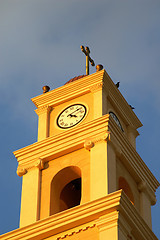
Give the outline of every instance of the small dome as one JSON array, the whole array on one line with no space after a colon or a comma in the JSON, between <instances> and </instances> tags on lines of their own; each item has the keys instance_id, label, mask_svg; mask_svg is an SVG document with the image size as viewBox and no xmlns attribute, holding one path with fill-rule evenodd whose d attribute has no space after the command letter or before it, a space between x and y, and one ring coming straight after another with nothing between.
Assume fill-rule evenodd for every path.
<instances>
[{"instance_id":1,"label":"small dome","mask_svg":"<svg viewBox=\"0 0 160 240\"><path fill-rule=\"evenodd\" d=\"M73 82L77 80L86 76L87 75L79 75L81 76L77 76L71 79L64 84L67 84Z\"/></svg>"}]
</instances>

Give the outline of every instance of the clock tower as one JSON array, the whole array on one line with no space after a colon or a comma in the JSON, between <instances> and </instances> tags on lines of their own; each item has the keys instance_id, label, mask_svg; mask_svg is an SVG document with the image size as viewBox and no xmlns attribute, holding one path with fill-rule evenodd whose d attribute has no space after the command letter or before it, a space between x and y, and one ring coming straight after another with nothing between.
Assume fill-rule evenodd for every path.
<instances>
[{"instance_id":1,"label":"clock tower","mask_svg":"<svg viewBox=\"0 0 160 240\"><path fill-rule=\"evenodd\" d=\"M33 144L14 152L18 162L17 174L23 178L22 187L20 222L20 228L3 235L1 239L42 239L53 240L69 239L74 240L81 239L104 240L108 239L117 240L158 240L152 231L151 214L151 206L156 203L155 191L159 185L159 183L145 164L139 155L136 150L136 137L139 135L137 130L142 124L124 98L105 70L100 70L93 74L76 78L69 82L63 86L45 93L32 99L37 109L35 111L38 116L38 141Z\"/></svg>"}]
</instances>

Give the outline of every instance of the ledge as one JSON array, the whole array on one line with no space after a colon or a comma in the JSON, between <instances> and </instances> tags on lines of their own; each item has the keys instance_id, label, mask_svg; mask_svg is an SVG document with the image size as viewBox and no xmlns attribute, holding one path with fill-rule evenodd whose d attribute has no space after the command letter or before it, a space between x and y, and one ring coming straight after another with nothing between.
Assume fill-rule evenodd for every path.
<instances>
[{"instance_id":1,"label":"ledge","mask_svg":"<svg viewBox=\"0 0 160 240\"><path fill-rule=\"evenodd\" d=\"M105 134L108 130L109 113L107 115L89 122L89 123L82 124L75 128L67 130L65 132L52 137L49 137L43 140L23 148L14 152L14 154L17 159L19 163L19 166L23 165L24 166L29 164L35 161L40 158L40 159L44 159L46 161L54 160L53 159L68 153L72 151L77 150L84 147L84 141L89 138L92 137L96 137L104 133Z\"/></svg>"},{"instance_id":2,"label":"ledge","mask_svg":"<svg viewBox=\"0 0 160 240\"><path fill-rule=\"evenodd\" d=\"M84 77L76 81L70 83L46 93L38 96L31 99L37 108L40 108L45 106L54 107L65 102L78 97L86 94L93 91L98 88L100 89L104 88L107 94L108 94L108 98L112 103L115 107L115 108L119 113L124 120L126 124L126 125L130 125L132 126L136 129L142 126L142 124L127 102L123 96L117 88L110 77L104 69L100 71Z\"/></svg>"},{"instance_id":3,"label":"ledge","mask_svg":"<svg viewBox=\"0 0 160 240\"><path fill-rule=\"evenodd\" d=\"M120 158L133 176L137 183L139 183L142 181L146 181L151 190L154 193L160 184L146 165L134 148L130 143L126 137L119 129L112 118L108 114L96 119L91 121L87 123L79 125L78 127L68 130L62 134L62 133L52 137L49 137L41 141L35 143L19 150L15 151L14 154L17 159L19 163L19 167L18 171L20 177L29 169L33 167L37 166L37 161L42 161L41 165L42 164L49 161L76 150L86 147L86 140L95 139L101 139L107 141L113 145L118 153ZM105 135L110 133L109 138Z\"/></svg>"},{"instance_id":4,"label":"ledge","mask_svg":"<svg viewBox=\"0 0 160 240\"><path fill-rule=\"evenodd\" d=\"M81 96L91 91L90 88L91 87L103 81L104 71L104 70L97 72L90 75L84 77L78 80L62 86L46 93L38 96L31 99L32 101L35 105L38 108L46 105L54 107L55 106L62 103L75 98L79 96Z\"/></svg>"},{"instance_id":5,"label":"ledge","mask_svg":"<svg viewBox=\"0 0 160 240\"><path fill-rule=\"evenodd\" d=\"M0 236L0 240L16 240L20 239L31 240L39 240L44 239L48 237L55 236L55 239L59 239L63 236L65 236L65 231L70 230L72 233L77 226L80 232L82 226L80 225L86 224L86 228L89 227L96 227L101 219L101 217L105 216L105 225L112 227L113 221L117 223L116 226L120 226L121 222L121 218L125 219L129 225L131 229L131 234L138 236L138 239L147 240L158 240L154 234L142 218L128 199L123 191L121 190L110 194L105 197L93 201L67 210L54 215L42 220L36 222L32 224L25 227L20 228L13 231Z\"/></svg>"},{"instance_id":6,"label":"ledge","mask_svg":"<svg viewBox=\"0 0 160 240\"><path fill-rule=\"evenodd\" d=\"M137 152L136 150L128 140L126 136L121 132L115 123L115 122L111 117L109 120L109 129L108 129L111 133L111 141L113 144L116 138L116 142L118 142L119 146L120 150L121 149L119 157L133 177L136 181L138 183L145 181L146 181L151 190L151 192L155 192L156 190L160 185L160 184L156 178L154 176L145 163ZM116 144L115 142L115 146L116 148Z\"/></svg>"}]
</instances>

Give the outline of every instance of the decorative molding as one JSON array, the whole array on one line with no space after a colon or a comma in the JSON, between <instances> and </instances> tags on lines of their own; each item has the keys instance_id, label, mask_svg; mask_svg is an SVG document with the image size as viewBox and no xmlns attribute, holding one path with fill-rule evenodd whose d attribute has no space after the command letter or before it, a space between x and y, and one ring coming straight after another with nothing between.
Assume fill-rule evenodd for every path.
<instances>
[{"instance_id":1,"label":"decorative molding","mask_svg":"<svg viewBox=\"0 0 160 240\"><path fill-rule=\"evenodd\" d=\"M141 122L139 120L126 101L120 92L115 86L115 85L105 70L104 69L100 71L92 74L91 74L71 83L52 90L46 94L43 94L35 97L31 99L32 101L38 109L42 106L48 105L51 106L56 106L64 102L74 99L79 96L81 96L97 89L98 90L104 87L110 100L117 110L117 108L118 108L124 117L129 126L130 121L134 127L137 128L142 126Z\"/></svg>"},{"instance_id":2,"label":"decorative molding","mask_svg":"<svg viewBox=\"0 0 160 240\"><path fill-rule=\"evenodd\" d=\"M40 158L38 160L34 161L28 165L27 164L24 168L19 166L18 165L17 171L17 175L21 177L29 171L34 168L38 168L40 170L44 169L44 160Z\"/></svg>"},{"instance_id":3,"label":"decorative molding","mask_svg":"<svg viewBox=\"0 0 160 240\"><path fill-rule=\"evenodd\" d=\"M125 239L128 240L129 240L128 236L132 237L131 236L132 229L134 231L130 225L129 222L127 222L125 218L120 211L119 216L118 222L119 224L119 229L124 236Z\"/></svg>"},{"instance_id":4,"label":"decorative molding","mask_svg":"<svg viewBox=\"0 0 160 240\"><path fill-rule=\"evenodd\" d=\"M86 139L84 143L84 148L87 150L89 150L94 147L96 143L103 141L109 141L110 139L110 131L109 133L108 131L96 137L90 138L91 139Z\"/></svg>"},{"instance_id":5,"label":"decorative molding","mask_svg":"<svg viewBox=\"0 0 160 240\"><path fill-rule=\"evenodd\" d=\"M147 189L147 185L145 181L141 181L138 185L138 190L141 192L146 190Z\"/></svg>"},{"instance_id":6,"label":"decorative molding","mask_svg":"<svg viewBox=\"0 0 160 240\"><path fill-rule=\"evenodd\" d=\"M155 205L157 200L156 199L155 193L151 190L145 181L141 181L138 185L138 190L141 192L143 192L148 195L149 198L151 202L151 205Z\"/></svg>"},{"instance_id":7,"label":"decorative molding","mask_svg":"<svg viewBox=\"0 0 160 240\"><path fill-rule=\"evenodd\" d=\"M140 135L139 132L135 129L136 128L130 125L128 125L127 128L128 133L134 133L134 134L136 137Z\"/></svg>"},{"instance_id":8,"label":"decorative molding","mask_svg":"<svg viewBox=\"0 0 160 240\"><path fill-rule=\"evenodd\" d=\"M43 94L31 99L32 101L36 106L38 108L47 104L47 105L52 106L56 106L64 102L66 102L79 96L83 96L85 94L90 92L90 86L101 83L103 81L105 70L101 70L101 71L91 74L69 84L67 84L53 90L52 90L46 94Z\"/></svg>"},{"instance_id":9,"label":"decorative molding","mask_svg":"<svg viewBox=\"0 0 160 240\"><path fill-rule=\"evenodd\" d=\"M56 238L57 240L64 239L64 238L72 236L73 234L77 234L83 231L85 231L91 228L93 228L97 225L95 224L91 224L91 225L83 227L84 228L77 229L68 233Z\"/></svg>"},{"instance_id":10,"label":"decorative molding","mask_svg":"<svg viewBox=\"0 0 160 240\"><path fill-rule=\"evenodd\" d=\"M99 230L99 232L104 231L111 228L116 227L118 225L118 221L119 215L118 211L109 213L108 214L101 217L95 221L96 225Z\"/></svg>"},{"instance_id":11,"label":"decorative molding","mask_svg":"<svg viewBox=\"0 0 160 240\"><path fill-rule=\"evenodd\" d=\"M157 200L155 194L153 193L154 194L150 195L151 204L152 206L156 204Z\"/></svg>"},{"instance_id":12,"label":"decorative molding","mask_svg":"<svg viewBox=\"0 0 160 240\"><path fill-rule=\"evenodd\" d=\"M106 132L100 136L99 136L95 138L94 138L93 142L94 140L94 144L95 143L102 141L110 141L111 140L110 135L112 134L108 131Z\"/></svg>"},{"instance_id":13,"label":"decorative molding","mask_svg":"<svg viewBox=\"0 0 160 240\"><path fill-rule=\"evenodd\" d=\"M103 82L96 84L89 87L89 88L91 92L95 92L101 90L102 90L102 89L104 86Z\"/></svg>"},{"instance_id":14,"label":"decorative molding","mask_svg":"<svg viewBox=\"0 0 160 240\"><path fill-rule=\"evenodd\" d=\"M125 123L126 121L127 125L131 125L135 127L133 128L137 128L136 129L143 126L142 124L136 115L130 107L129 105L123 96L117 88L115 88L115 84L111 81L106 81L108 82L104 82L105 86L108 90L108 98L109 100L112 104L115 109L118 109L121 114L121 116L122 114L124 119L125 117ZM105 75L107 74L108 75L106 72ZM110 78L109 75L108 77Z\"/></svg>"},{"instance_id":15,"label":"decorative molding","mask_svg":"<svg viewBox=\"0 0 160 240\"><path fill-rule=\"evenodd\" d=\"M47 114L51 111L52 107L48 106L50 105L47 105L40 107L34 111L36 112L38 116L44 113L48 113Z\"/></svg>"},{"instance_id":16,"label":"decorative molding","mask_svg":"<svg viewBox=\"0 0 160 240\"><path fill-rule=\"evenodd\" d=\"M91 139L86 139L84 143L84 147L85 149L90 151L90 149L94 147L96 143L103 141L110 141L110 131L109 133L108 131L96 137L90 138Z\"/></svg>"},{"instance_id":17,"label":"decorative molding","mask_svg":"<svg viewBox=\"0 0 160 240\"><path fill-rule=\"evenodd\" d=\"M43 160L39 158L36 163L35 166L35 167L39 168L39 170L45 169L44 168L44 160Z\"/></svg>"},{"instance_id":18,"label":"decorative molding","mask_svg":"<svg viewBox=\"0 0 160 240\"><path fill-rule=\"evenodd\" d=\"M90 140L85 140L84 145L84 147L86 150L90 150L93 146L94 148L94 143Z\"/></svg>"},{"instance_id":19,"label":"decorative molding","mask_svg":"<svg viewBox=\"0 0 160 240\"><path fill-rule=\"evenodd\" d=\"M136 150L130 142L129 142L127 137L120 131L116 131L116 130L113 123L114 119L110 118L109 123L109 129L111 132L112 133L110 142L112 143L113 137L119 143L120 149L119 147L120 152L119 153L123 162L128 170L133 170L133 176L135 179L139 179L139 181L141 181L145 180L149 186L150 186L151 190L155 192L156 190L160 185L160 184L146 165L139 155Z\"/></svg>"},{"instance_id":20,"label":"decorative molding","mask_svg":"<svg viewBox=\"0 0 160 240\"><path fill-rule=\"evenodd\" d=\"M27 168L27 170L31 166L35 165L35 163L39 158L48 161L52 160L61 154L72 152L74 148L74 150L79 149L84 147L84 144L85 140L89 140L93 138L95 139L97 137L103 135L107 132L108 128L108 119L109 119L108 115L106 115L102 117L89 122L85 124L78 126L75 128L58 135L58 139L57 136L52 136L28 146L18 150L14 152L14 154L18 161L19 165L22 168ZM103 138L107 137L104 136Z\"/></svg>"},{"instance_id":21,"label":"decorative molding","mask_svg":"<svg viewBox=\"0 0 160 240\"><path fill-rule=\"evenodd\" d=\"M17 170L17 174L20 178L21 177L28 172L27 171L25 168L22 168L18 167Z\"/></svg>"},{"instance_id":22,"label":"decorative molding","mask_svg":"<svg viewBox=\"0 0 160 240\"><path fill-rule=\"evenodd\" d=\"M51 238L56 239L57 236L61 237L66 232L72 233L73 229L82 228L89 225L95 223L103 216L110 216L112 212L112 217L108 218L108 225L112 226L113 217L117 218L115 214L118 214L118 223L119 225L119 219L123 216L135 235L136 232L136 239L154 240L158 240L154 234L149 226L145 222L142 218L139 213L135 208L130 202L123 192L124 191L119 190L99 199L83 204L59 213L48 217L49 218L42 219L24 227L16 229L3 235L2 235L1 239L5 240L26 239L30 239L34 240L41 239L47 239ZM83 223L83 227L79 225Z\"/></svg>"},{"instance_id":23,"label":"decorative molding","mask_svg":"<svg viewBox=\"0 0 160 240\"><path fill-rule=\"evenodd\" d=\"M66 154L84 147L84 141L91 140L94 144L99 141L105 138L109 140L108 143L115 147L116 155L120 157L127 169L131 170L135 179L136 178L138 182L145 181L153 192L154 192L159 185L160 185L158 181L151 172L146 165L134 148L128 140L126 136L120 131L118 129L113 122L113 118L109 118L109 113L103 116L86 123L80 125L75 128L68 131L62 133L57 136L52 136L28 146L13 152L18 161L19 167L28 169L31 165L32 167L39 158L49 161ZM110 130L111 134L105 136Z\"/></svg>"}]
</instances>

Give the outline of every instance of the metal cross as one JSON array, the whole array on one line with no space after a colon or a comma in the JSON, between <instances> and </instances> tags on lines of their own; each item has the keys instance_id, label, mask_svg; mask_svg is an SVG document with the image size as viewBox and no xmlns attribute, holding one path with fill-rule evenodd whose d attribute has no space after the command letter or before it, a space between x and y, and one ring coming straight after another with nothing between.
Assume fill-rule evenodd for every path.
<instances>
[{"instance_id":1,"label":"metal cross","mask_svg":"<svg viewBox=\"0 0 160 240\"><path fill-rule=\"evenodd\" d=\"M84 49L84 46L81 46L82 53L83 52L86 56L86 75L89 75L89 61L90 61L92 66L95 66L95 64L93 60L91 59L89 55L90 53L89 47L85 47Z\"/></svg>"}]
</instances>

